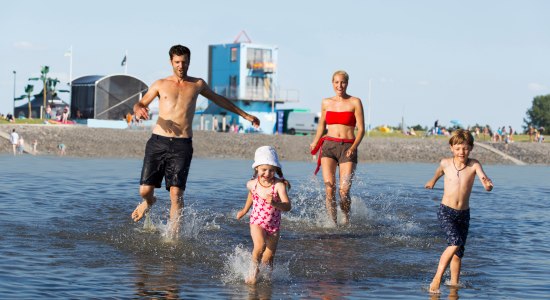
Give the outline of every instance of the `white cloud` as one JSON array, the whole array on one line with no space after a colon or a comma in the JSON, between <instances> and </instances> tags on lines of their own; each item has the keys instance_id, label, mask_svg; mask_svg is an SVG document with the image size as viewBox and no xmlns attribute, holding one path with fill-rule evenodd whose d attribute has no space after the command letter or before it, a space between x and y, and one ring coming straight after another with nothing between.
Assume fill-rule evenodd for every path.
<instances>
[{"instance_id":1,"label":"white cloud","mask_svg":"<svg viewBox=\"0 0 550 300\"><path fill-rule=\"evenodd\" d=\"M545 90L549 89L545 86L541 84L537 83L529 83L527 86L528 90L536 92L539 92Z\"/></svg>"},{"instance_id":2,"label":"white cloud","mask_svg":"<svg viewBox=\"0 0 550 300\"><path fill-rule=\"evenodd\" d=\"M38 45L31 43L33 42L25 41L18 41L13 43L13 47L16 49L21 50L45 50L46 48L46 46L42 45Z\"/></svg>"},{"instance_id":3,"label":"white cloud","mask_svg":"<svg viewBox=\"0 0 550 300\"><path fill-rule=\"evenodd\" d=\"M18 41L13 44L14 48L19 49L25 50L28 49L33 49L34 47L32 43L25 41Z\"/></svg>"}]
</instances>

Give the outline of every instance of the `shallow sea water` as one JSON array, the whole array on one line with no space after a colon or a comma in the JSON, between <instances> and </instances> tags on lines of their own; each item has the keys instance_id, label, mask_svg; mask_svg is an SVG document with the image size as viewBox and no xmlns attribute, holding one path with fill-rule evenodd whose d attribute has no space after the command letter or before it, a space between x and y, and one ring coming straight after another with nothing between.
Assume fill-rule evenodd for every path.
<instances>
[{"instance_id":1,"label":"shallow sea water","mask_svg":"<svg viewBox=\"0 0 550 300\"><path fill-rule=\"evenodd\" d=\"M387 163L359 164L352 192L352 225L348 227L331 227L324 214L324 191L321 180L312 176L314 163L283 161L283 171L292 184L290 194L293 210L283 214L281 238L275 260L275 269L271 280L262 279L254 288L244 284L252 247L247 218L235 220L236 213L244 204L246 196L245 182L252 176L251 160L227 160L193 159L187 187L182 235L177 241L167 239L165 235L169 204L169 193L163 188L155 191L159 200L152 210L151 220L157 231L143 230L143 222L133 223L129 216L139 202L138 189L141 161L133 159L85 159L2 155L0 159L2 170L0 174L0 298L77 298L264 299L342 299L382 298L435 299L550 299L550 182L550 168L543 166L483 166L496 187L491 193L485 192L477 179L471 197L471 225L461 275L461 286L457 289L442 286L442 295L431 297L427 290L440 255L446 244L438 225L436 214L442 193L442 179L432 191L422 187L434 173L436 164L393 164Z\"/></svg>"}]
</instances>

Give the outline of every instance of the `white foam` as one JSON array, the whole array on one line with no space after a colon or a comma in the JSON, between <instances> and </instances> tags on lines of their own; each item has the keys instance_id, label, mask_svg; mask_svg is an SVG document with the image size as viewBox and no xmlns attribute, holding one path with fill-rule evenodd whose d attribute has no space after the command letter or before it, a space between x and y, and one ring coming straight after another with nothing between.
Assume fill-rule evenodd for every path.
<instances>
[{"instance_id":1,"label":"white foam","mask_svg":"<svg viewBox=\"0 0 550 300\"><path fill-rule=\"evenodd\" d=\"M224 270L221 277L222 282L227 283L244 283L245 279L249 276L252 265L252 253L241 244L239 244L234 249L233 253L230 253L225 260L224 265ZM282 262L275 257L276 262L272 271L270 272L269 268L260 265L259 282L266 281L282 281L286 280L290 277L289 262Z\"/></svg>"}]
</instances>

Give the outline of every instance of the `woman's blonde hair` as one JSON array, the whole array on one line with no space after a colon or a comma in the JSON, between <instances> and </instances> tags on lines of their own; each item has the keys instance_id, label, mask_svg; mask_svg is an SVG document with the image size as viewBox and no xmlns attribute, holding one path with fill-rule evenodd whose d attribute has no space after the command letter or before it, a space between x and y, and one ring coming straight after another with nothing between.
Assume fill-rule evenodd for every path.
<instances>
[{"instance_id":1,"label":"woman's blonde hair","mask_svg":"<svg viewBox=\"0 0 550 300\"><path fill-rule=\"evenodd\" d=\"M350 81L349 80L349 76L347 72L342 70L339 70L334 72L332 77L332 81L334 81L334 77L337 75L341 75L344 76L346 82Z\"/></svg>"}]
</instances>

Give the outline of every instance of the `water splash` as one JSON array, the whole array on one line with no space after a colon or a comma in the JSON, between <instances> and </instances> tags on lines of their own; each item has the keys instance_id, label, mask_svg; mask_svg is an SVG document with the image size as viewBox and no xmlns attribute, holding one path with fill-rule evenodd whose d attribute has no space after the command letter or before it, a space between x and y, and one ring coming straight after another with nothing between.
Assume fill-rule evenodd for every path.
<instances>
[{"instance_id":1,"label":"water splash","mask_svg":"<svg viewBox=\"0 0 550 300\"><path fill-rule=\"evenodd\" d=\"M244 245L240 244L234 248L233 252L228 255L224 262L223 270L221 277L222 282L226 284L235 283L244 283L245 279L249 276L252 266L251 253ZM278 262L274 264L273 270L265 266L260 265L260 270L258 279L258 283L289 280L290 276L289 261L283 262L276 260Z\"/></svg>"},{"instance_id":2,"label":"water splash","mask_svg":"<svg viewBox=\"0 0 550 300\"><path fill-rule=\"evenodd\" d=\"M215 221L219 214L210 214L204 211L199 211L193 207L193 204L185 207L180 216L181 223L179 230L174 230L172 222L169 219L169 206L159 207L155 206L145 214L143 227L135 230L146 233L159 233L163 241L170 242L182 238L198 239L201 235L203 233L207 231L220 230L220 225Z\"/></svg>"},{"instance_id":3,"label":"water splash","mask_svg":"<svg viewBox=\"0 0 550 300\"><path fill-rule=\"evenodd\" d=\"M224 270L221 276L222 282L226 283L230 283L243 282L248 275L251 265L251 252L246 249L242 244L238 244L234 249L233 253L229 254L224 263Z\"/></svg>"}]
</instances>

